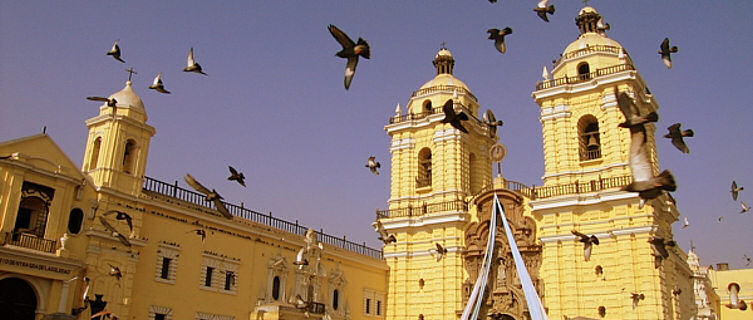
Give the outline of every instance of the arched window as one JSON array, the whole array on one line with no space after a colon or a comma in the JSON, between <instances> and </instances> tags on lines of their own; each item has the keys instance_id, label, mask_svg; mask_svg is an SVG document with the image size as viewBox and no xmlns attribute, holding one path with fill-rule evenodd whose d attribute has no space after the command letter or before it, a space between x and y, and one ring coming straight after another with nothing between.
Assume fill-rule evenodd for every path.
<instances>
[{"instance_id":1,"label":"arched window","mask_svg":"<svg viewBox=\"0 0 753 320\"><path fill-rule=\"evenodd\" d=\"M338 310L339 304L339 292L336 288L333 292L333 297L332 306L334 310Z\"/></svg>"},{"instance_id":2,"label":"arched window","mask_svg":"<svg viewBox=\"0 0 753 320\"><path fill-rule=\"evenodd\" d=\"M123 171L126 173L132 173L133 169L134 161L136 150L136 144L134 140L129 139L126 143L124 151L123 162Z\"/></svg>"},{"instance_id":3,"label":"arched window","mask_svg":"<svg viewBox=\"0 0 753 320\"><path fill-rule=\"evenodd\" d=\"M592 115L584 115L578 122L579 143L580 159L582 161L591 160L601 158L601 153L598 120Z\"/></svg>"},{"instance_id":4,"label":"arched window","mask_svg":"<svg viewBox=\"0 0 753 320\"><path fill-rule=\"evenodd\" d=\"M70 213L69 215L68 228L68 232L71 234L78 234L81 230L83 218L83 214L84 215L82 210L78 208L74 208Z\"/></svg>"},{"instance_id":5,"label":"arched window","mask_svg":"<svg viewBox=\"0 0 753 320\"><path fill-rule=\"evenodd\" d=\"M423 112L429 114L431 114L433 111L433 107L431 101L432 100L425 100L423 104Z\"/></svg>"},{"instance_id":6,"label":"arched window","mask_svg":"<svg viewBox=\"0 0 753 320\"><path fill-rule=\"evenodd\" d=\"M48 209L47 204L43 199L35 196L31 196L29 197L25 197L21 200L15 224L13 235L14 240L18 240L22 233L27 233L36 235L38 237L43 237L45 230L47 218L47 213Z\"/></svg>"},{"instance_id":7,"label":"arched window","mask_svg":"<svg viewBox=\"0 0 753 320\"><path fill-rule=\"evenodd\" d=\"M97 168L99 155L101 144L102 137L99 137L95 139L94 144L92 150L90 161L89 170L93 170L93 169Z\"/></svg>"},{"instance_id":8,"label":"arched window","mask_svg":"<svg viewBox=\"0 0 753 320\"><path fill-rule=\"evenodd\" d=\"M590 75L590 68L588 63L586 62L581 62L577 67L578 75L580 80L587 80L591 78Z\"/></svg>"},{"instance_id":9,"label":"arched window","mask_svg":"<svg viewBox=\"0 0 753 320\"><path fill-rule=\"evenodd\" d=\"M418 188L427 187L431 186L432 182L432 159L431 150L428 148L424 148L419 152L418 159L418 174L416 178L417 185L415 186Z\"/></svg>"},{"instance_id":10,"label":"arched window","mask_svg":"<svg viewBox=\"0 0 753 320\"><path fill-rule=\"evenodd\" d=\"M280 296L280 280L279 276L275 276L273 280L272 289L272 296L274 300L279 300Z\"/></svg>"}]
</instances>

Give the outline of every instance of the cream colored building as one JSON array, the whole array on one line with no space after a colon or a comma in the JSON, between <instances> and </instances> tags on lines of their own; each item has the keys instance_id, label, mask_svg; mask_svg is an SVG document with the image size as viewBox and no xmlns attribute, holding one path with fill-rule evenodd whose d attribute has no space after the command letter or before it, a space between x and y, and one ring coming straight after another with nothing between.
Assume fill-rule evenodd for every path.
<instances>
[{"instance_id":1,"label":"cream colored building","mask_svg":"<svg viewBox=\"0 0 753 320\"><path fill-rule=\"evenodd\" d=\"M12 319L41 319L45 314L60 313L71 314L74 310L88 305L76 318L88 319L89 315L101 310L111 311L123 319L305 319L384 319L386 310L387 268L380 250L317 232L322 249L315 245L303 255L311 263L302 266L294 265L297 253L306 243L304 239L305 227L231 204L227 205L233 219L223 218L202 195L169 183L144 176L150 140L156 130L148 124L144 104L128 83L125 88L110 96L118 101L116 109L102 105L97 115L86 121L89 133L81 170L61 151L50 136L41 134L0 143L0 240L0 313ZM118 218L118 211L131 216L131 222ZM112 276L113 267L118 267L122 277ZM121 236L117 236L104 225L111 225ZM199 229L206 233L205 240L197 233ZM303 304L296 302L297 295L301 297ZM91 303L84 303L85 294Z\"/></svg>"},{"instance_id":2,"label":"cream colored building","mask_svg":"<svg viewBox=\"0 0 753 320\"><path fill-rule=\"evenodd\" d=\"M753 269L729 269L728 263L718 263L716 269L708 267L708 274L717 297L719 319L726 320L734 320L753 319ZM739 286L738 299L745 302L745 306L743 310L729 306L730 302L730 288L734 285Z\"/></svg>"}]
</instances>

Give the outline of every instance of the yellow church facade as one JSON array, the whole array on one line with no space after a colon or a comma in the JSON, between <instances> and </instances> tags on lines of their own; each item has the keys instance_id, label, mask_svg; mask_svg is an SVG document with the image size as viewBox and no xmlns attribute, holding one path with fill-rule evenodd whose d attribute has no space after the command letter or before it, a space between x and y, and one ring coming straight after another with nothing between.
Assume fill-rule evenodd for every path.
<instances>
[{"instance_id":1,"label":"yellow church facade","mask_svg":"<svg viewBox=\"0 0 753 320\"><path fill-rule=\"evenodd\" d=\"M384 319L386 315L387 267L379 250L319 232L310 232L303 226L228 203L232 219L225 218L200 194L180 187L177 182L168 183L144 176L150 139L157 131L148 124L144 104L128 83L124 89L110 96L118 101L116 108L103 105L96 116L86 121L89 133L81 169L68 158L48 135L41 134L0 143L0 201L2 244L0 249L0 310L11 319L40 319L55 314L63 319L86 319L99 312L111 312L121 319ZM308 242L314 248L301 254L308 264L296 265L297 255Z\"/></svg>"}]
</instances>

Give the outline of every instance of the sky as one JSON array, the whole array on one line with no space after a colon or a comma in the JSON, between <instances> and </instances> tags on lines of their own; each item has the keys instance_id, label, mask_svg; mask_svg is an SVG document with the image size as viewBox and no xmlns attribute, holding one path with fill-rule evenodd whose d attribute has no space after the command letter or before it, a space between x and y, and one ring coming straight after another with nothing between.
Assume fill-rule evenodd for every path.
<instances>
[{"instance_id":1,"label":"sky","mask_svg":"<svg viewBox=\"0 0 753 320\"><path fill-rule=\"evenodd\" d=\"M466 83L479 101L482 110L491 109L503 123L500 140L509 149L502 168L507 179L541 186L544 169L539 108L531 97L544 65L548 66L579 33L574 21L583 1L551 0L557 10L546 24L531 11L537 1L381 1L0 1L0 142L39 133L45 125L48 133L74 163L81 164L87 136L84 121L97 115L100 104L85 100L85 96L107 96L122 89L128 76L124 69L134 67L133 87L145 104L149 124L157 128L149 149L146 176L164 181L180 180L187 173L216 190L228 201L295 222L377 248L381 247L371 226L377 208L387 208L390 178L390 138L383 129L398 103L405 107L412 92L436 75L431 61L443 42L456 59L454 75ZM750 95L753 81L748 80L753 70L752 1L633 1L589 1L611 26L608 36L624 46L659 104L658 133L677 121L697 134L687 140L691 154L682 154L665 139L657 138L660 167L672 170L679 184L675 195L682 216L688 217L691 227L680 230L681 221L674 223L675 240L687 251L692 240L704 265L728 262L732 268L745 267L744 254L753 258L753 211L740 216L740 204L732 200L728 191L732 180L748 188L739 198L753 205L753 173ZM371 45L371 60L361 59L349 91L343 89L344 60L333 55L341 48L326 29L332 23L354 38L363 37ZM680 48L671 71L664 67L656 51L665 36ZM487 38L486 29L511 27L514 33L506 37L507 54L499 54ZM208 77L182 72L190 46ZM228 164L245 173L247 189L226 180ZM159 71L170 96L146 89ZM374 176L363 165L371 154L382 164L382 175ZM118 38L125 65L104 54Z\"/></svg>"}]
</instances>

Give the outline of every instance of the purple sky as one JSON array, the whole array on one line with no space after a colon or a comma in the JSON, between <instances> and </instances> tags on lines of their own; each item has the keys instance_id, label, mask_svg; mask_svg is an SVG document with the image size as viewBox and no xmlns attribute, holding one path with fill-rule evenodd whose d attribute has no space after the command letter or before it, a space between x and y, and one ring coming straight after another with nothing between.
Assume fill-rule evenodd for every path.
<instances>
[{"instance_id":1,"label":"purple sky","mask_svg":"<svg viewBox=\"0 0 753 320\"><path fill-rule=\"evenodd\" d=\"M75 163L81 164L87 133L84 121L96 115L99 104L83 99L91 95L106 96L123 88L129 66L135 68L134 88L144 102L150 124L158 130L151 142L146 175L164 181L181 180L188 171L204 184L215 188L229 201L278 216L379 247L371 225L377 208L386 208L389 195L389 138L383 128L398 102L405 107L411 93L436 74L430 62L444 40L456 59L455 75L469 85L484 110L491 109L506 123L499 131L509 151L502 168L507 179L541 186L543 156L538 108L530 95L542 72L579 33L573 21L582 5L582 1L551 1L558 8L547 25L531 10L537 1L498 1L457 1L256 1L232 2L112 1L64 2L0 1L0 141L39 133L43 127ZM594 1L590 2L613 28L607 35L624 45L660 105L659 131L677 121L697 132L689 141L691 155L680 154L666 138L658 141L661 168L671 168L678 181L677 199L680 212L690 218L691 226L683 231L674 223L676 240L687 250L692 239L704 265L726 261L734 268L744 267L743 253L753 257L753 212L739 216L740 205L732 200L728 191L732 179L750 187L739 198L753 205L752 129L747 124L753 117L750 105L752 59L753 2L749 1L669 1ZM372 45L372 60L361 60L349 92L343 89L344 60L333 56L340 46L327 31L327 24L335 24L356 40L360 35ZM507 38L507 53L501 56L486 37L486 29L510 26L515 32ZM664 36L680 47L671 71L663 66L656 51ZM194 47L195 57L210 76L183 73L188 47ZM228 164L246 173L248 189L226 181ZM163 82L172 95L163 95L147 89L157 72L163 72ZM363 166L368 156L374 154L383 165L382 176L374 176ZM103 54L119 39L125 65Z\"/></svg>"}]
</instances>

